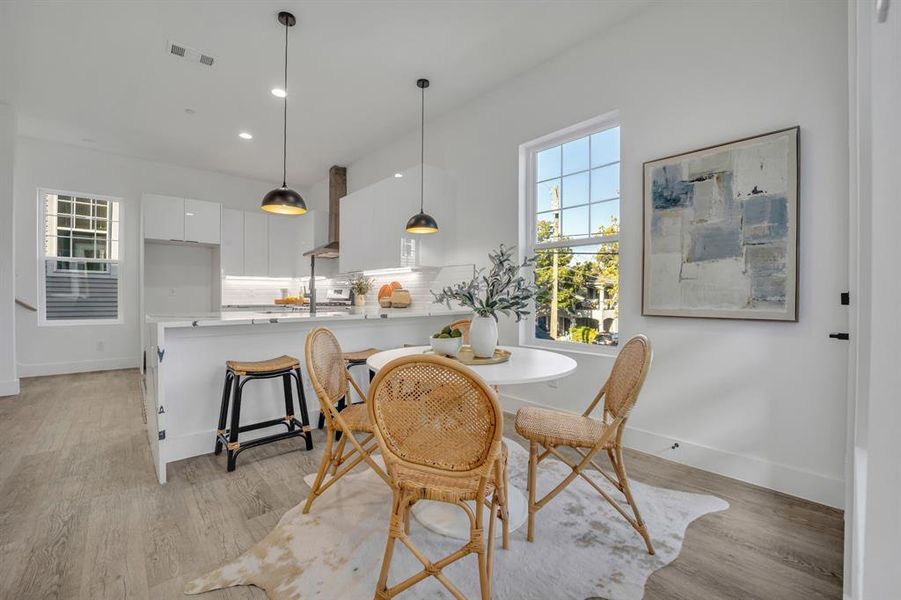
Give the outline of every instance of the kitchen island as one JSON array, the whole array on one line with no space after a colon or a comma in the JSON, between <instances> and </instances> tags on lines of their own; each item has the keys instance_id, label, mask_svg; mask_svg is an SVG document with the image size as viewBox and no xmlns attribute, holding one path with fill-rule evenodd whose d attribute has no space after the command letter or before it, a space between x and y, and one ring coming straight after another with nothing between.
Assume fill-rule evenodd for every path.
<instances>
[{"instance_id":1,"label":"kitchen island","mask_svg":"<svg viewBox=\"0 0 901 600\"><path fill-rule=\"evenodd\" d=\"M438 304L426 308L322 310L313 315L307 312L227 312L198 315L148 315L145 319L145 341L144 403L148 437L159 482L165 484L167 463L212 452L227 360L258 361L289 354L301 360L307 405L311 423L314 427L319 417L319 403L309 383L304 362L304 345L307 333L315 327L324 326L334 331L345 352L372 348L386 349L426 343L430 334L469 312L449 310ZM246 387L242 407L242 422L248 423L276 418L284 413L283 387L280 379L253 381ZM241 434L244 440L280 431L284 427L274 427ZM365 391L368 385L368 375L364 367L356 367L353 374ZM253 451L241 457L244 461L253 460Z\"/></svg>"}]
</instances>

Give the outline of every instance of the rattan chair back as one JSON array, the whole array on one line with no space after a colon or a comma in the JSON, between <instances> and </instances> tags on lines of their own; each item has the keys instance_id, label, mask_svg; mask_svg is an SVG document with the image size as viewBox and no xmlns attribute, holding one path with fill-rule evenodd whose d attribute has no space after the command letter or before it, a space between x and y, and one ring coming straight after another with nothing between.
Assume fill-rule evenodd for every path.
<instances>
[{"instance_id":1,"label":"rattan chair back","mask_svg":"<svg viewBox=\"0 0 901 600\"><path fill-rule=\"evenodd\" d=\"M609 416L615 419L625 419L633 407L648 372L652 358L652 349L649 339L643 335L636 335L629 340L620 351L605 386L604 399L604 409L605 417Z\"/></svg>"},{"instance_id":2,"label":"rattan chair back","mask_svg":"<svg viewBox=\"0 0 901 600\"><path fill-rule=\"evenodd\" d=\"M305 351L305 359L308 373L313 387L322 405L322 410L328 419L331 413L322 402L325 398L334 405L338 400L347 394L348 386L344 360L341 348L333 333L326 328L319 327L312 330L306 338Z\"/></svg>"},{"instance_id":3,"label":"rattan chair back","mask_svg":"<svg viewBox=\"0 0 901 600\"><path fill-rule=\"evenodd\" d=\"M444 472L471 472L486 468L499 450L503 429L502 411L495 392L473 371L450 359L431 355L399 357L382 367L372 384L369 396L370 414L386 463L396 462L404 466L425 467Z\"/></svg>"}]
</instances>

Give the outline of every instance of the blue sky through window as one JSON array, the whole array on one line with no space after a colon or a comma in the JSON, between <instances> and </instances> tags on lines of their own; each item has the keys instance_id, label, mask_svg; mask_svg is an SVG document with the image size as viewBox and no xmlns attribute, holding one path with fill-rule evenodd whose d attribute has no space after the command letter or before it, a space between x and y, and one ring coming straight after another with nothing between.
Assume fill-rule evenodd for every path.
<instances>
[{"instance_id":1,"label":"blue sky through window","mask_svg":"<svg viewBox=\"0 0 901 600\"><path fill-rule=\"evenodd\" d=\"M559 235L573 239L584 238L596 234L600 228L619 222L620 184L620 128L615 127L544 150L536 154L536 212L541 213L537 219L557 222L549 211L560 208Z\"/></svg>"}]
</instances>

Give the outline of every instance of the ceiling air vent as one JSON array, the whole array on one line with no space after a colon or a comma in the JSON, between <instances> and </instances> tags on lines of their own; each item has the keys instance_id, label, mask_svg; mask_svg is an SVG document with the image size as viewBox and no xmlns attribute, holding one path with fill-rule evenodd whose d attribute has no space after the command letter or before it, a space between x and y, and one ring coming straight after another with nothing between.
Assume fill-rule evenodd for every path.
<instances>
[{"instance_id":1,"label":"ceiling air vent","mask_svg":"<svg viewBox=\"0 0 901 600\"><path fill-rule=\"evenodd\" d=\"M167 44L167 53L184 59L193 62L202 64L211 67L215 59L211 56L204 54L197 50L189 47L185 45L169 41Z\"/></svg>"}]
</instances>

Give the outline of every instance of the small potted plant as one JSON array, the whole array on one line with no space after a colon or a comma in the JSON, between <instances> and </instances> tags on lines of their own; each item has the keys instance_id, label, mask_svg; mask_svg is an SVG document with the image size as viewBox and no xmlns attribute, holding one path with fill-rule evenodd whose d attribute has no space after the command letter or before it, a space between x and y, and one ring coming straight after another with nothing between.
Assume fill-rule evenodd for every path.
<instances>
[{"instance_id":1,"label":"small potted plant","mask_svg":"<svg viewBox=\"0 0 901 600\"><path fill-rule=\"evenodd\" d=\"M373 279L365 277L363 274L355 274L349 281L349 285L354 295L354 302L355 306L361 307L365 305L365 296L373 288Z\"/></svg>"},{"instance_id":2,"label":"small potted plant","mask_svg":"<svg viewBox=\"0 0 901 600\"><path fill-rule=\"evenodd\" d=\"M451 301L455 301L465 307L471 308L476 314L472 321L469 337L471 347L475 356L484 358L493 357L497 342L497 313L513 316L517 322L529 314L528 308L537 291L534 281L529 281L521 275L521 269L532 266L535 260L528 258L519 265L514 259L514 247L507 248L502 243L497 250L489 253L491 267L486 273L484 269L477 270L470 282L462 282L443 288L439 293L431 292L436 302L445 304L451 309Z\"/></svg>"},{"instance_id":3,"label":"small potted plant","mask_svg":"<svg viewBox=\"0 0 901 600\"><path fill-rule=\"evenodd\" d=\"M435 354L452 357L456 357L462 346L462 332L458 329L451 329L450 326L445 326L442 330L432 335L430 339L431 348Z\"/></svg>"}]
</instances>

